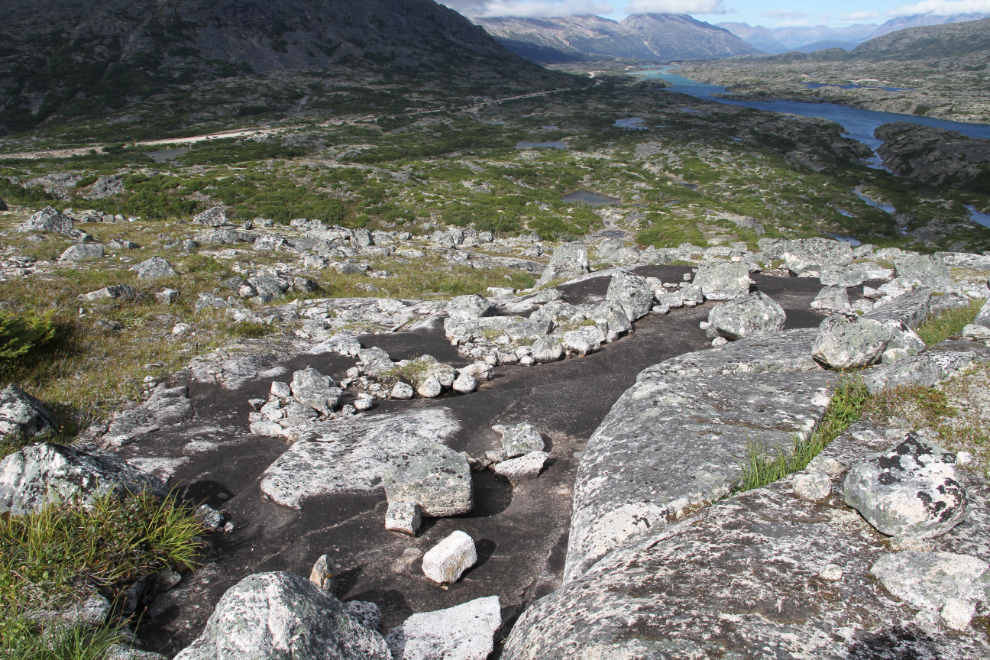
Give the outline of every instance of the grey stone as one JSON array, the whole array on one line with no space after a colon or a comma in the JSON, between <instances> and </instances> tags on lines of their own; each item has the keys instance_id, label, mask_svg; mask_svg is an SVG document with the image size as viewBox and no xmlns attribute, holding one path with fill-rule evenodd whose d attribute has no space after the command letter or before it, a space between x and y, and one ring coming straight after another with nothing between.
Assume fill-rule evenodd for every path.
<instances>
[{"instance_id":1,"label":"grey stone","mask_svg":"<svg viewBox=\"0 0 990 660\"><path fill-rule=\"evenodd\" d=\"M322 554L314 564L310 573L310 581L322 590L329 593L333 592L334 579L331 561L328 555Z\"/></svg>"},{"instance_id":2,"label":"grey stone","mask_svg":"<svg viewBox=\"0 0 990 660\"><path fill-rule=\"evenodd\" d=\"M764 293L757 291L746 296L715 306L709 314L708 323L708 332L710 337L719 336L732 340L738 340L745 337L776 334L783 330L786 319L784 309L775 301Z\"/></svg>"},{"instance_id":3,"label":"grey stone","mask_svg":"<svg viewBox=\"0 0 990 660\"><path fill-rule=\"evenodd\" d=\"M200 293L195 304L195 308L197 312L210 309L228 309L231 307L231 303L224 299L216 295L208 293Z\"/></svg>"},{"instance_id":4,"label":"grey stone","mask_svg":"<svg viewBox=\"0 0 990 660\"><path fill-rule=\"evenodd\" d=\"M461 372L453 382L451 387L454 391L465 394L475 391L478 386L478 381L471 375Z\"/></svg>"},{"instance_id":5,"label":"grey stone","mask_svg":"<svg viewBox=\"0 0 990 660\"><path fill-rule=\"evenodd\" d=\"M588 313L589 319L594 321L603 335L606 342L615 341L620 335L632 330L632 325L625 310L614 301L607 300Z\"/></svg>"},{"instance_id":6,"label":"grey stone","mask_svg":"<svg viewBox=\"0 0 990 660\"><path fill-rule=\"evenodd\" d=\"M366 247L374 245L374 241L371 232L365 229L360 228L352 230L352 240L357 246Z\"/></svg>"},{"instance_id":7,"label":"grey stone","mask_svg":"<svg viewBox=\"0 0 990 660\"><path fill-rule=\"evenodd\" d=\"M199 506L195 511L195 516L207 530L216 531L223 525L223 514L204 503Z\"/></svg>"},{"instance_id":8,"label":"grey stone","mask_svg":"<svg viewBox=\"0 0 990 660\"><path fill-rule=\"evenodd\" d=\"M560 360L564 355L564 348L556 337L550 336L538 339L531 347L532 351L531 355L537 363L546 363Z\"/></svg>"},{"instance_id":9,"label":"grey stone","mask_svg":"<svg viewBox=\"0 0 990 660\"><path fill-rule=\"evenodd\" d=\"M102 244L92 243L88 244L78 244L71 246L62 253L59 258L60 261L78 261L88 259L102 258L104 255L104 248Z\"/></svg>"},{"instance_id":10,"label":"grey stone","mask_svg":"<svg viewBox=\"0 0 990 660\"><path fill-rule=\"evenodd\" d=\"M105 446L119 447L128 444L141 437L167 427L176 425L192 417L193 411L188 396L188 388L184 386L170 388L163 382L155 387L148 399L137 407L119 412L114 416L101 440Z\"/></svg>"},{"instance_id":11,"label":"grey stone","mask_svg":"<svg viewBox=\"0 0 990 660\"><path fill-rule=\"evenodd\" d=\"M457 582L466 570L470 568L476 563L478 558L474 541L469 535L459 530L453 532L428 551L423 558L423 572L430 579L440 584Z\"/></svg>"},{"instance_id":12,"label":"grey stone","mask_svg":"<svg viewBox=\"0 0 990 660\"><path fill-rule=\"evenodd\" d=\"M630 322L634 321L648 314L652 306L653 300L653 292L645 278L623 271L619 271L612 276L606 296L606 300L613 303L622 309Z\"/></svg>"},{"instance_id":13,"label":"grey stone","mask_svg":"<svg viewBox=\"0 0 990 660\"><path fill-rule=\"evenodd\" d=\"M487 660L494 649L494 635L502 623L499 599L496 595L476 599L448 609L413 614L400 625L392 629L386 637L386 642L393 655L393 660Z\"/></svg>"},{"instance_id":14,"label":"grey stone","mask_svg":"<svg viewBox=\"0 0 990 660\"><path fill-rule=\"evenodd\" d=\"M729 300L748 295L752 281L749 276L749 266L742 262L714 262L701 266L694 278L694 284L699 287L705 299L714 300Z\"/></svg>"},{"instance_id":15,"label":"grey stone","mask_svg":"<svg viewBox=\"0 0 990 660\"><path fill-rule=\"evenodd\" d=\"M221 598L200 637L176 656L176 660L231 660L247 658L258 660L391 660L391 653L380 635L357 622L339 600L304 578L285 573L276 572L251 575L229 589Z\"/></svg>"},{"instance_id":16,"label":"grey stone","mask_svg":"<svg viewBox=\"0 0 990 660\"><path fill-rule=\"evenodd\" d=\"M430 375L420 383L416 390L419 395L425 398L434 398L440 395L442 391L442 386L438 379L434 376Z\"/></svg>"},{"instance_id":17,"label":"grey stone","mask_svg":"<svg viewBox=\"0 0 990 660\"><path fill-rule=\"evenodd\" d=\"M548 453L541 451L532 451L522 456L500 462L493 468L496 476L512 483L535 479L538 477L549 455Z\"/></svg>"},{"instance_id":18,"label":"grey stone","mask_svg":"<svg viewBox=\"0 0 990 660\"><path fill-rule=\"evenodd\" d=\"M930 286L937 286L952 282L948 267L938 255L923 255L908 253L894 257L895 274L897 278L919 283Z\"/></svg>"},{"instance_id":19,"label":"grey stone","mask_svg":"<svg viewBox=\"0 0 990 660\"><path fill-rule=\"evenodd\" d=\"M20 232L52 232L75 238L83 233L79 230L75 230L72 218L49 206L33 214L30 219L16 228Z\"/></svg>"},{"instance_id":20,"label":"grey stone","mask_svg":"<svg viewBox=\"0 0 990 660\"><path fill-rule=\"evenodd\" d=\"M149 259L134 267L137 274L138 279L156 279L176 276L178 274L169 262L162 258L157 256Z\"/></svg>"},{"instance_id":21,"label":"grey stone","mask_svg":"<svg viewBox=\"0 0 990 660\"><path fill-rule=\"evenodd\" d=\"M813 357L825 366L834 369L845 369L873 364L879 360L890 339L890 333L883 323L863 317L855 319L849 319L840 315L834 315L825 319L820 325L812 351Z\"/></svg>"},{"instance_id":22,"label":"grey stone","mask_svg":"<svg viewBox=\"0 0 990 660\"><path fill-rule=\"evenodd\" d=\"M219 227L227 224L227 220L223 206L218 206L206 210L196 215L193 219L193 223L214 227Z\"/></svg>"},{"instance_id":23,"label":"grey stone","mask_svg":"<svg viewBox=\"0 0 990 660\"><path fill-rule=\"evenodd\" d=\"M970 324L964 327L961 333L961 337L964 339L987 342L990 341L990 327L980 325Z\"/></svg>"},{"instance_id":24,"label":"grey stone","mask_svg":"<svg viewBox=\"0 0 990 660\"><path fill-rule=\"evenodd\" d=\"M883 304L879 301L872 311L864 315L863 318L884 322L891 321L901 322L913 329L921 325L927 318L930 312L930 306L932 294L931 288L919 288L910 293L905 294Z\"/></svg>"},{"instance_id":25,"label":"grey stone","mask_svg":"<svg viewBox=\"0 0 990 660\"><path fill-rule=\"evenodd\" d=\"M413 536L417 534L422 521L422 517L419 505L413 502L392 501L388 503L388 507L386 512L385 525L386 530L399 532Z\"/></svg>"},{"instance_id":26,"label":"grey stone","mask_svg":"<svg viewBox=\"0 0 990 660\"><path fill-rule=\"evenodd\" d=\"M823 285L830 287L835 287L846 288L861 285L864 281L875 278L870 277L866 271L858 265L837 266L829 265L823 267L820 274L820 280Z\"/></svg>"},{"instance_id":27,"label":"grey stone","mask_svg":"<svg viewBox=\"0 0 990 660\"><path fill-rule=\"evenodd\" d=\"M165 288L155 294L156 300L161 303L170 305L178 299L179 295L179 291L171 288Z\"/></svg>"},{"instance_id":28,"label":"grey stone","mask_svg":"<svg viewBox=\"0 0 990 660\"><path fill-rule=\"evenodd\" d=\"M291 387L292 393L295 400L308 406L328 417L339 403L342 391L331 378L310 367L306 369L294 372Z\"/></svg>"},{"instance_id":29,"label":"grey stone","mask_svg":"<svg viewBox=\"0 0 990 660\"><path fill-rule=\"evenodd\" d=\"M976 608L974 603L957 598L948 598L940 611L940 617L945 625L951 629L958 631L963 631L967 629L975 613Z\"/></svg>"},{"instance_id":30,"label":"grey stone","mask_svg":"<svg viewBox=\"0 0 990 660\"><path fill-rule=\"evenodd\" d=\"M164 485L158 480L112 455L85 451L81 449L48 443L38 443L24 448L0 460L0 512L21 515L38 511L48 504L59 500L63 501L78 496L87 502L108 494L122 497L127 494L146 491L161 497L165 494Z\"/></svg>"},{"instance_id":31,"label":"grey stone","mask_svg":"<svg viewBox=\"0 0 990 660\"><path fill-rule=\"evenodd\" d=\"M979 326L986 328L990 328L990 299L985 303L982 307L975 318L973 324Z\"/></svg>"},{"instance_id":32,"label":"grey stone","mask_svg":"<svg viewBox=\"0 0 990 660\"><path fill-rule=\"evenodd\" d=\"M885 389L892 389L899 386L911 386L932 387L980 363L990 362L990 349L983 345L965 340L949 340L913 355L905 354L901 360L873 368L863 375L863 381L870 393L876 393Z\"/></svg>"},{"instance_id":33,"label":"grey stone","mask_svg":"<svg viewBox=\"0 0 990 660\"><path fill-rule=\"evenodd\" d=\"M555 249L550 262L541 275L536 286L542 287L555 280L567 280L578 277L589 272L589 264L587 246L581 242L562 243Z\"/></svg>"},{"instance_id":34,"label":"grey stone","mask_svg":"<svg viewBox=\"0 0 990 660\"><path fill-rule=\"evenodd\" d=\"M990 565L975 557L955 553L904 551L883 555L870 570L893 595L908 603L912 608L939 610L951 599L955 599L986 604L990 602Z\"/></svg>"},{"instance_id":35,"label":"grey stone","mask_svg":"<svg viewBox=\"0 0 990 660\"><path fill-rule=\"evenodd\" d=\"M470 466L463 456L449 448L436 442L422 442L393 458L381 479L389 502L410 502L418 504L423 515L431 517L448 517L470 512L473 505L473 496Z\"/></svg>"},{"instance_id":36,"label":"grey stone","mask_svg":"<svg viewBox=\"0 0 990 660\"><path fill-rule=\"evenodd\" d=\"M817 295L815 299L810 305L812 308L828 312L850 312L851 309L846 288L838 286L825 286Z\"/></svg>"},{"instance_id":37,"label":"grey stone","mask_svg":"<svg viewBox=\"0 0 990 660\"><path fill-rule=\"evenodd\" d=\"M916 538L930 538L943 535L965 519L967 496L964 487L957 481L954 467L955 456L921 437L909 434L905 439L889 452L878 454L850 468L844 483L846 503L860 512L867 521L883 534Z\"/></svg>"},{"instance_id":38,"label":"grey stone","mask_svg":"<svg viewBox=\"0 0 990 660\"><path fill-rule=\"evenodd\" d=\"M371 630L377 630L381 624L382 616L381 611L376 603L365 601L350 601L344 604L345 609L352 618L362 625Z\"/></svg>"},{"instance_id":39,"label":"grey stone","mask_svg":"<svg viewBox=\"0 0 990 660\"><path fill-rule=\"evenodd\" d=\"M513 340L530 339L534 341L549 334L552 327L550 321L538 319L528 319L517 316L498 316L473 319L456 319L448 318L444 320L444 330L448 339L465 342L483 338L488 339L493 335L506 334Z\"/></svg>"},{"instance_id":40,"label":"grey stone","mask_svg":"<svg viewBox=\"0 0 990 660\"><path fill-rule=\"evenodd\" d=\"M502 446L508 458L519 456L535 451L543 451L545 444L537 427L525 422L510 426L500 425L492 426L493 430L502 435Z\"/></svg>"},{"instance_id":41,"label":"grey stone","mask_svg":"<svg viewBox=\"0 0 990 660\"><path fill-rule=\"evenodd\" d=\"M604 333L596 326L587 326L574 330L565 332L562 338L562 345L567 351L581 355L586 355L598 350L602 342L605 338Z\"/></svg>"},{"instance_id":42,"label":"grey stone","mask_svg":"<svg viewBox=\"0 0 990 660\"><path fill-rule=\"evenodd\" d=\"M466 320L495 315L496 310L494 305L485 297L478 295L467 295L455 297L448 302L447 311L450 318L462 320Z\"/></svg>"},{"instance_id":43,"label":"grey stone","mask_svg":"<svg viewBox=\"0 0 990 660\"><path fill-rule=\"evenodd\" d=\"M25 392L15 385L9 385L0 391L0 438L30 438L52 432L58 425L51 414L40 401Z\"/></svg>"},{"instance_id":44,"label":"grey stone","mask_svg":"<svg viewBox=\"0 0 990 660\"><path fill-rule=\"evenodd\" d=\"M91 292L78 296L79 300L92 301L108 299L116 299L121 298L129 300L134 300L138 298L140 294L135 288L128 285L113 285Z\"/></svg>"},{"instance_id":45,"label":"grey stone","mask_svg":"<svg viewBox=\"0 0 990 660\"><path fill-rule=\"evenodd\" d=\"M390 395L392 399L403 400L408 400L413 398L414 392L413 388L408 384L403 382L399 382L394 385L391 391Z\"/></svg>"},{"instance_id":46,"label":"grey stone","mask_svg":"<svg viewBox=\"0 0 990 660\"><path fill-rule=\"evenodd\" d=\"M794 475L793 486L795 494L800 498L811 501L819 501L828 497L831 491L831 480L827 474L821 472L814 471L803 474Z\"/></svg>"}]
</instances>

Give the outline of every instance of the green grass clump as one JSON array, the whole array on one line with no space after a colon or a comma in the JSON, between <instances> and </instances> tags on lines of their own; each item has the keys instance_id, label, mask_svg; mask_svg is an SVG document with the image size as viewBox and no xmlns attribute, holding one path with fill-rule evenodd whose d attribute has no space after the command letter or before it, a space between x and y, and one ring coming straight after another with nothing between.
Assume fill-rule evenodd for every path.
<instances>
[{"instance_id":1,"label":"green grass clump","mask_svg":"<svg viewBox=\"0 0 990 660\"><path fill-rule=\"evenodd\" d=\"M40 626L24 618L19 618L1 625L3 630L3 636L0 640L0 657L36 660L103 660L114 645L127 643L119 628L113 627L98 627L54 625Z\"/></svg>"},{"instance_id":2,"label":"green grass clump","mask_svg":"<svg viewBox=\"0 0 990 660\"><path fill-rule=\"evenodd\" d=\"M917 333L927 345L931 346L939 343L961 332L966 325L972 324L984 301L980 300L973 300L965 307L949 309L935 316L928 318L922 325L917 328Z\"/></svg>"},{"instance_id":3,"label":"green grass clump","mask_svg":"<svg viewBox=\"0 0 990 660\"><path fill-rule=\"evenodd\" d=\"M61 330L52 313L37 315L32 313L14 314L0 311L0 373L20 364L42 352L56 341Z\"/></svg>"},{"instance_id":4,"label":"green grass clump","mask_svg":"<svg viewBox=\"0 0 990 660\"><path fill-rule=\"evenodd\" d=\"M834 394L822 420L807 439L796 438L790 448L767 448L760 441L750 442L747 447L746 457L742 462L743 475L735 491L740 492L755 489L772 483L794 472L802 470L830 443L862 415L869 396L864 384L857 380L848 380L839 384Z\"/></svg>"}]
</instances>

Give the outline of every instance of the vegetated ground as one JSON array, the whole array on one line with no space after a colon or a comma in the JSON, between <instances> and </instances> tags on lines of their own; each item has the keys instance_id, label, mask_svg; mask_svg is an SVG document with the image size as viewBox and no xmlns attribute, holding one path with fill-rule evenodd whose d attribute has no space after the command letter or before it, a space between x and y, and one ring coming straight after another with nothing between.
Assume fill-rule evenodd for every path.
<instances>
[{"instance_id":1,"label":"vegetated ground","mask_svg":"<svg viewBox=\"0 0 990 660\"><path fill-rule=\"evenodd\" d=\"M229 113L230 108L257 106L266 77L235 80L217 111L206 117L178 114L180 124L155 120L169 109L165 101L148 100L134 108L134 121L79 120L0 140L0 153L91 145L93 153L67 158L10 158L0 161L0 196L12 209L0 214L3 273L0 309L5 318L47 318L57 330L34 350L0 365L0 381L16 383L42 400L62 421L60 441L71 441L80 430L147 396L146 377L158 382L196 357L237 339L262 339L274 346L291 342L295 325L232 324L219 313L193 309L199 293L231 294L224 283L245 268L268 265L314 278L321 290L285 298L367 296L426 299L485 292L488 286L531 287L531 275L511 269L477 270L428 255L414 260L397 255L370 264L390 277L376 279L326 270L306 272L292 252L264 252L241 245L183 249L181 240L201 229L187 224L194 213L221 203L234 223L268 217L283 225L300 216L352 227L409 231L415 240L445 225L470 227L504 236L537 232L549 243L609 232L641 245L674 246L686 241L702 247L742 242L754 249L759 236L801 237L836 232L880 245L931 251L942 249L990 250L990 231L969 221L966 205L990 212L990 195L921 188L861 164L862 147L843 137L837 124L715 104L663 91L660 85L609 79L594 86L481 106L476 99L393 91L387 113L373 113L379 100L375 86L354 83L334 106ZM116 223L79 225L107 247L112 239L134 241L139 249L108 248L109 256L96 262L59 264L58 257L72 242L52 234L36 243L13 229L46 204L79 215L88 208L132 218ZM968 447L986 464L986 413L927 411L914 419L896 403L865 408L873 414L905 414L906 424L940 424L954 448ZM271 133L262 139L207 140L163 156L163 147L122 146L126 142L264 125ZM150 284L137 280L129 267L157 254L171 261L182 275ZM80 302L76 296L113 284L131 284L146 296L138 301ZM598 209L562 201L561 197L579 189L619 199L618 204ZM546 262L548 256L483 244L476 251ZM563 142L569 149L515 149L517 141ZM406 114L396 100L405 94L431 114ZM165 286L179 290L177 302L167 307L153 296ZM615 119L643 117L647 130L615 128ZM892 215L866 204L857 193L897 209ZM974 387L981 377L978 373L942 387ZM36 258L31 274L22 274L16 256ZM191 324L191 333L175 337L171 329L179 322Z\"/></svg>"}]
</instances>

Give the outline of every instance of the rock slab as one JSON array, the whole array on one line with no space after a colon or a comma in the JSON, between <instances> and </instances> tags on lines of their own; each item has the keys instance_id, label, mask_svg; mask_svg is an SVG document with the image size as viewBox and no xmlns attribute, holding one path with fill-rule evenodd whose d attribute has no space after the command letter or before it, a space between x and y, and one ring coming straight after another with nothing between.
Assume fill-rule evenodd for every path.
<instances>
[{"instance_id":1,"label":"rock slab","mask_svg":"<svg viewBox=\"0 0 990 660\"><path fill-rule=\"evenodd\" d=\"M392 653L393 660L486 660L494 648L494 634L501 625L500 603L497 596L476 599L445 610L413 614L403 624L392 629L386 637L386 642Z\"/></svg>"}]
</instances>

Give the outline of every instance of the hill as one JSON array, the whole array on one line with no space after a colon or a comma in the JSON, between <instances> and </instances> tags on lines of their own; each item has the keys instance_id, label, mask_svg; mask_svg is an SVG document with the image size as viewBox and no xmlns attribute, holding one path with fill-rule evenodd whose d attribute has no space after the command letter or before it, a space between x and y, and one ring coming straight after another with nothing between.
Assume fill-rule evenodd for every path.
<instances>
[{"instance_id":1,"label":"hill","mask_svg":"<svg viewBox=\"0 0 990 660\"><path fill-rule=\"evenodd\" d=\"M850 53L855 57L876 60L913 60L961 57L985 51L990 51L990 17L979 20L920 27L908 28L887 34L861 44Z\"/></svg>"}]
</instances>

